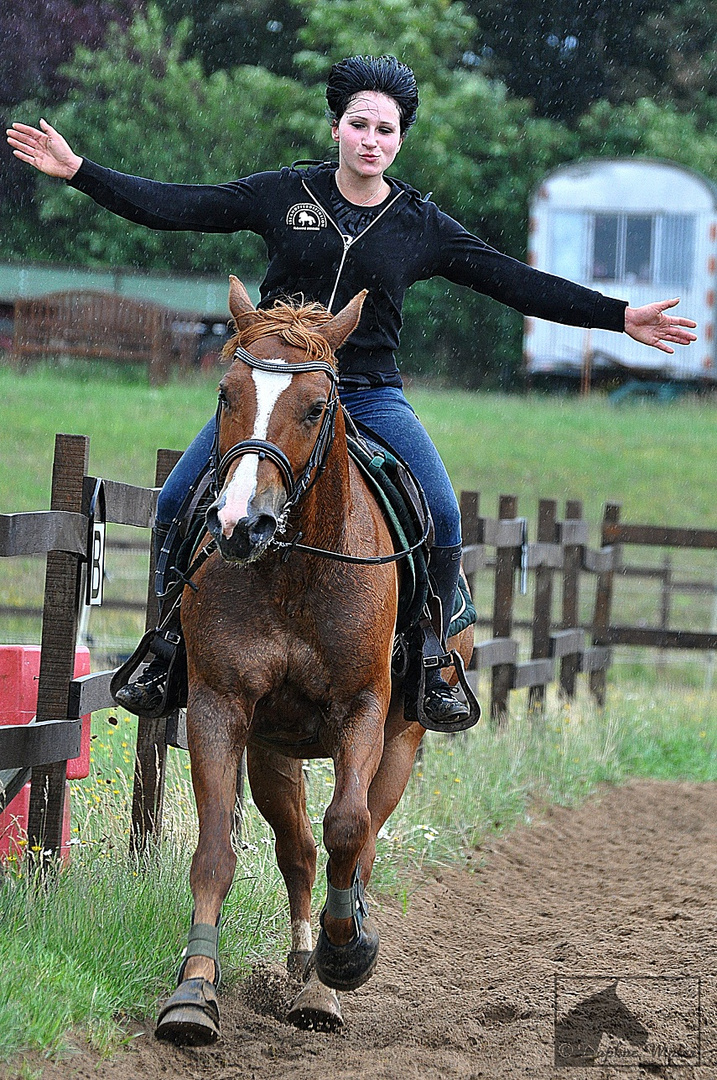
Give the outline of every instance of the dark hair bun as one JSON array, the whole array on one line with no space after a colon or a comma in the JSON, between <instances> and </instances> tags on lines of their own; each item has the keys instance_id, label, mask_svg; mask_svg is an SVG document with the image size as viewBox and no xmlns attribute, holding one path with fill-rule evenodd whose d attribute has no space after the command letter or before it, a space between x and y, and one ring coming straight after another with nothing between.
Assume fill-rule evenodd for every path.
<instances>
[{"instance_id":1,"label":"dark hair bun","mask_svg":"<svg viewBox=\"0 0 717 1080\"><path fill-rule=\"evenodd\" d=\"M419 99L415 76L410 67L390 55L378 56L356 56L347 58L333 65L327 83L326 95L332 122L338 122L355 94L368 90L384 94L395 100L399 110L402 136L415 122Z\"/></svg>"}]
</instances>

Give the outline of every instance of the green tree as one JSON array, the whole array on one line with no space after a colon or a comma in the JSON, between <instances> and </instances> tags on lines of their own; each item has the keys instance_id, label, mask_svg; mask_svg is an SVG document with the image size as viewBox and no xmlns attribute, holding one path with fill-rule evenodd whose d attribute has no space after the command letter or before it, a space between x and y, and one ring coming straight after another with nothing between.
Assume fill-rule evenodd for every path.
<instances>
[{"instance_id":1,"label":"green tree","mask_svg":"<svg viewBox=\"0 0 717 1080\"><path fill-rule=\"evenodd\" d=\"M206 76L198 59L182 59L189 26L184 22L170 35L157 8L150 8L146 17L137 18L128 32L111 32L106 48L93 52L81 48L66 72L72 86L66 102L48 117L78 152L113 168L172 182L221 182L262 169L288 164L292 159L321 155L329 137L317 92L259 68L243 67ZM153 231L134 226L96 206L74 189L43 178L39 192L44 258L68 254L77 263L163 268L177 271L196 270L259 273L263 244L247 233L231 236Z\"/></svg>"},{"instance_id":2,"label":"green tree","mask_svg":"<svg viewBox=\"0 0 717 1080\"><path fill-rule=\"evenodd\" d=\"M652 81L648 88L651 95L662 103L671 104L684 113L694 113L701 126L712 126L717 118L717 0L682 0L682 2L662 6L647 17L638 28L637 34L648 67L652 75Z\"/></svg>"},{"instance_id":3,"label":"green tree","mask_svg":"<svg viewBox=\"0 0 717 1080\"><path fill-rule=\"evenodd\" d=\"M415 3L404 0L292 0L304 14L307 23L298 33L304 48L295 58L306 79L323 80L332 64L344 57L356 54L394 54L412 67L421 86L441 82L459 62L475 30L475 21L466 13L463 3L449 0L421 0Z\"/></svg>"},{"instance_id":4,"label":"green tree","mask_svg":"<svg viewBox=\"0 0 717 1080\"><path fill-rule=\"evenodd\" d=\"M704 131L699 117L682 113L673 105L660 105L651 99L643 98L635 103L614 108L606 102L596 103L580 121L576 129L576 157L627 157L638 155L673 160L700 172L717 183L717 137L713 129Z\"/></svg>"},{"instance_id":5,"label":"green tree","mask_svg":"<svg viewBox=\"0 0 717 1080\"><path fill-rule=\"evenodd\" d=\"M572 0L466 0L466 5L480 26L472 60L489 74L504 81L513 95L532 99L538 116L573 121L586 111L595 100L630 101L645 93L654 83L654 56L648 52L641 30L645 20L666 6L655 0L600 0L596 3L576 3Z\"/></svg>"},{"instance_id":6,"label":"green tree","mask_svg":"<svg viewBox=\"0 0 717 1080\"><path fill-rule=\"evenodd\" d=\"M276 74L287 75L295 74L293 57L298 47L297 33L304 20L301 12L291 0L156 0L171 27L188 18L192 21L187 41L187 53L200 58L206 71L210 73L221 68L228 69L241 65L260 66Z\"/></svg>"}]
</instances>

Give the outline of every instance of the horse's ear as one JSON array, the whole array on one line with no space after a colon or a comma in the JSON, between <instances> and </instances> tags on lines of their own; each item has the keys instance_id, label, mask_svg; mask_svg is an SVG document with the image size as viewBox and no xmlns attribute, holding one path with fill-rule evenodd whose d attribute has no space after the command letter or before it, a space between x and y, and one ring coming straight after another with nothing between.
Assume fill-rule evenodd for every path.
<instances>
[{"instance_id":1,"label":"horse's ear","mask_svg":"<svg viewBox=\"0 0 717 1080\"><path fill-rule=\"evenodd\" d=\"M362 290L339 312L327 323L317 328L317 332L326 339L333 351L340 347L357 327L361 314L363 303L369 290Z\"/></svg>"},{"instance_id":2,"label":"horse's ear","mask_svg":"<svg viewBox=\"0 0 717 1080\"><path fill-rule=\"evenodd\" d=\"M230 283L229 294L229 308L234 319L238 324L240 319L249 315L255 314L255 309L245 288L241 281L235 275L230 275L229 279Z\"/></svg>"}]
</instances>

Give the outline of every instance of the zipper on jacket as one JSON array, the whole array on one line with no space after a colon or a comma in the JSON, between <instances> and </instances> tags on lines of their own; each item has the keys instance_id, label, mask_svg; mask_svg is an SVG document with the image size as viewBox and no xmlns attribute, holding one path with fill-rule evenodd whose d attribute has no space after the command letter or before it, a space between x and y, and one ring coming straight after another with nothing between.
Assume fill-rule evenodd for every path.
<instances>
[{"instance_id":1,"label":"zipper on jacket","mask_svg":"<svg viewBox=\"0 0 717 1080\"><path fill-rule=\"evenodd\" d=\"M365 235L395 203L405 192L400 189L396 194L374 219L358 234L354 236L343 233L329 212L307 185L303 177L301 183L307 193L313 201L325 214L328 220L335 228L342 240L343 249L331 295L326 308L330 313L335 299L340 279L350 247Z\"/></svg>"}]
</instances>

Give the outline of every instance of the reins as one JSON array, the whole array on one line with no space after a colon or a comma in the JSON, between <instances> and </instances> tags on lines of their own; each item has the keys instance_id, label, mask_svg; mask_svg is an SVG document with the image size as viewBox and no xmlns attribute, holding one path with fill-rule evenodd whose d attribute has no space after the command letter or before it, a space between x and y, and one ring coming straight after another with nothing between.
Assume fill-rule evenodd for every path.
<instances>
[{"instance_id":1,"label":"reins","mask_svg":"<svg viewBox=\"0 0 717 1080\"><path fill-rule=\"evenodd\" d=\"M331 389L317 438L306 465L299 478L295 481L291 465L285 453L276 445L265 440L251 439L238 442L220 457L219 448L219 432L223 403L221 395L217 407L214 442L212 452L214 483L217 497L232 463L246 454L255 454L261 459L270 459L277 467L288 496L284 511L292 509L323 473L335 434L336 415L339 405L337 389L338 375L328 362L317 360L288 364L282 361L257 358L239 345L235 351L233 358L261 371L283 375L306 372L323 372L330 379ZM287 541L272 538L268 546L284 549L283 560L287 559L294 550L342 562L361 565L377 565L395 562L410 555L426 543L430 530L430 518L426 519L422 537L414 544L385 556L355 556L301 543L302 533ZM187 575L188 579L215 548L206 545L194 561Z\"/></svg>"}]
</instances>

